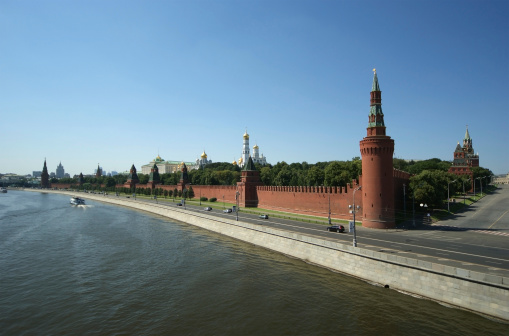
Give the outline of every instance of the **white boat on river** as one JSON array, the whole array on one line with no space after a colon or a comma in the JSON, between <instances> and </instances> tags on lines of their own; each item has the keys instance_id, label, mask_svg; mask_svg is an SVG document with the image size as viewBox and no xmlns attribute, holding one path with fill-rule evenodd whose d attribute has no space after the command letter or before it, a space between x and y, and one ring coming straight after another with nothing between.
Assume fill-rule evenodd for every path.
<instances>
[{"instance_id":1,"label":"white boat on river","mask_svg":"<svg viewBox=\"0 0 509 336\"><path fill-rule=\"evenodd\" d=\"M70 204L73 205L83 205L85 204L85 200L79 197L75 196L74 196L70 198Z\"/></svg>"}]
</instances>

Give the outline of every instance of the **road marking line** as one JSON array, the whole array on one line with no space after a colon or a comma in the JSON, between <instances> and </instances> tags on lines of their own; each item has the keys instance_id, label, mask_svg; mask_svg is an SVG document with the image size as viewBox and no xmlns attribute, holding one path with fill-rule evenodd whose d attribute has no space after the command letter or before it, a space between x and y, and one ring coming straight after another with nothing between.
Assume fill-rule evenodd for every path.
<instances>
[{"instance_id":1,"label":"road marking line","mask_svg":"<svg viewBox=\"0 0 509 336\"><path fill-rule=\"evenodd\" d=\"M497 223L509 210L508 210L498 218L488 229L492 229L490 228Z\"/></svg>"}]
</instances>

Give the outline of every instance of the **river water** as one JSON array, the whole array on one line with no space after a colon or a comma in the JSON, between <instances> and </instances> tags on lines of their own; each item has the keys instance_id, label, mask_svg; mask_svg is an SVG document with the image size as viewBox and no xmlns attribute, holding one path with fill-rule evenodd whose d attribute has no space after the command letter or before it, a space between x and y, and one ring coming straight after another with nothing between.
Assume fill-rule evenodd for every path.
<instances>
[{"instance_id":1,"label":"river water","mask_svg":"<svg viewBox=\"0 0 509 336\"><path fill-rule=\"evenodd\" d=\"M462 310L446 307L431 301L412 297L293 259L274 252L165 218L125 208L88 201L86 206L71 207L65 195L10 191L0 195L0 335L333 335L507 335L509 326Z\"/></svg>"}]
</instances>

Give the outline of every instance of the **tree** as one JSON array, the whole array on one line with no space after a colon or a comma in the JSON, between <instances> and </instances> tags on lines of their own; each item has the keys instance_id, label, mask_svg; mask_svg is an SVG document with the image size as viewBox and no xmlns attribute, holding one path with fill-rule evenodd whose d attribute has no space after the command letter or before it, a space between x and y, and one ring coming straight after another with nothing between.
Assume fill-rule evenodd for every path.
<instances>
[{"instance_id":1,"label":"tree","mask_svg":"<svg viewBox=\"0 0 509 336\"><path fill-rule=\"evenodd\" d=\"M318 166L312 166L307 172L307 179L308 185L313 186L319 186L324 184L325 174L324 175L324 170L317 167Z\"/></svg>"},{"instance_id":2,"label":"tree","mask_svg":"<svg viewBox=\"0 0 509 336\"><path fill-rule=\"evenodd\" d=\"M438 170L442 171L447 172L452 163L445 161L443 161L437 158L420 161L415 162L411 165L412 161L408 164L407 172L417 175L426 170Z\"/></svg>"},{"instance_id":3,"label":"tree","mask_svg":"<svg viewBox=\"0 0 509 336\"><path fill-rule=\"evenodd\" d=\"M188 196L190 199L194 198L195 194L193 189L191 185L190 187L189 185Z\"/></svg>"},{"instance_id":4,"label":"tree","mask_svg":"<svg viewBox=\"0 0 509 336\"><path fill-rule=\"evenodd\" d=\"M273 174L271 168L266 166L266 167L261 168L260 173L260 178L263 184L268 186L273 185Z\"/></svg>"},{"instance_id":5,"label":"tree","mask_svg":"<svg viewBox=\"0 0 509 336\"><path fill-rule=\"evenodd\" d=\"M279 171L274 181L277 186L289 186L292 178L292 171L288 165L283 165L281 169Z\"/></svg>"},{"instance_id":6,"label":"tree","mask_svg":"<svg viewBox=\"0 0 509 336\"><path fill-rule=\"evenodd\" d=\"M452 195L461 189L462 185L457 176L453 174L439 170L425 170L419 174L410 178L410 190L415 193L415 201L418 203L425 203L431 206L442 207L443 201L447 199L448 189L449 186L449 195ZM450 183L455 180L457 180L453 183Z\"/></svg>"},{"instance_id":7,"label":"tree","mask_svg":"<svg viewBox=\"0 0 509 336\"><path fill-rule=\"evenodd\" d=\"M329 186L345 186L350 183L352 179L348 170L348 166L345 162L333 161L325 168L324 177L324 185Z\"/></svg>"},{"instance_id":8,"label":"tree","mask_svg":"<svg viewBox=\"0 0 509 336\"><path fill-rule=\"evenodd\" d=\"M139 183L142 184L147 184L149 179L149 175L145 174L138 173Z\"/></svg>"},{"instance_id":9,"label":"tree","mask_svg":"<svg viewBox=\"0 0 509 336\"><path fill-rule=\"evenodd\" d=\"M112 177L107 177L105 183L106 187L115 187L116 185L116 180Z\"/></svg>"}]
</instances>

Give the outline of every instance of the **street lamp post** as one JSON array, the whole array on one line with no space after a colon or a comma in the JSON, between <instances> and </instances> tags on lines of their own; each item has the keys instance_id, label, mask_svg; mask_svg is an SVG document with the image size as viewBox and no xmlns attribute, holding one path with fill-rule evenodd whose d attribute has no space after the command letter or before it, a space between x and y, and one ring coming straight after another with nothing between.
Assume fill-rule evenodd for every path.
<instances>
[{"instance_id":1,"label":"street lamp post","mask_svg":"<svg viewBox=\"0 0 509 336\"><path fill-rule=\"evenodd\" d=\"M454 180L450 182L448 180L448 197L447 201L448 207L448 212L450 212L450 183L453 183L457 180Z\"/></svg>"},{"instance_id":2,"label":"street lamp post","mask_svg":"<svg viewBox=\"0 0 509 336\"><path fill-rule=\"evenodd\" d=\"M407 185L403 184L403 195L404 211L404 218L406 222L406 192L405 188L406 186Z\"/></svg>"},{"instance_id":3,"label":"street lamp post","mask_svg":"<svg viewBox=\"0 0 509 336\"><path fill-rule=\"evenodd\" d=\"M357 247L356 233L355 216L357 210L355 204L355 193L356 191L361 189L361 186L357 187L359 188L354 189L353 194L353 246L356 247Z\"/></svg>"},{"instance_id":4,"label":"street lamp post","mask_svg":"<svg viewBox=\"0 0 509 336\"><path fill-rule=\"evenodd\" d=\"M465 195L466 197L465 190L465 182L467 182L471 179L470 178L466 180L463 180L463 191L464 205L466 204L465 201Z\"/></svg>"},{"instance_id":5,"label":"street lamp post","mask_svg":"<svg viewBox=\"0 0 509 336\"><path fill-rule=\"evenodd\" d=\"M328 199L328 207L329 205L328 214L328 223L330 227L331 223L331 214L330 199L330 189L328 195L329 196Z\"/></svg>"},{"instance_id":6,"label":"street lamp post","mask_svg":"<svg viewBox=\"0 0 509 336\"><path fill-rule=\"evenodd\" d=\"M426 213L427 222L429 222L430 217L428 212L427 211L428 206L425 202L424 205L422 202L420 205L423 210L424 208L424 212Z\"/></svg>"},{"instance_id":7,"label":"street lamp post","mask_svg":"<svg viewBox=\"0 0 509 336\"><path fill-rule=\"evenodd\" d=\"M235 197L236 199L236 219L238 222L238 216L239 200L239 196L240 194L238 190L237 189Z\"/></svg>"},{"instance_id":8,"label":"street lamp post","mask_svg":"<svg viewBox=\"0 0 509 336\"><path fill-rule=\"evenodd\" d=\"M476 181L475 177L473 180L474 190L473 188L474 192L474 201L476 199L476 195L475 184L475 179Z\"/></svg>"}]
</instances>

